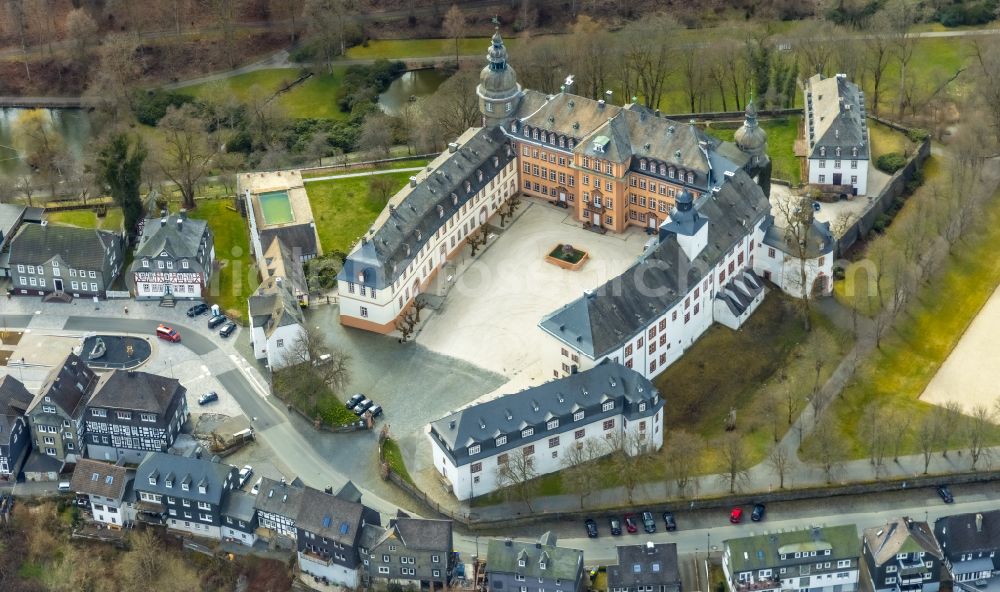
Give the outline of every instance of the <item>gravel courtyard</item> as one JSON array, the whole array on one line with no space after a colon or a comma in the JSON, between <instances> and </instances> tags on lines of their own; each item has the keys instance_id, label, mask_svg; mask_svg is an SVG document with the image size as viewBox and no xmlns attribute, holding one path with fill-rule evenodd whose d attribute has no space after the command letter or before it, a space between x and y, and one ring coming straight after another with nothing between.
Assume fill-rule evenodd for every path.
<instances>
[{"instance_id":1,"label":"gravel courtyard","mask_svg":"<svg viewBox=\"0 0 1000 592\"><path fill-rule=\"evenodd\" d=\"M554 347L554 343L537 325L544 315L582 295L584 290L593 288L618 275L637 259L650 237L635 228L621 235L601 235L585 230L565 210L525 199L526 211L481 254L478 259L460 271L440 311L430 317L417 338L417 342L433 351L466 361L474 365L509 377L512 381L503 386L503 392L510 392L551 379L551 369L544 367L537 354L540 349ZM562 242L589 253L589 258L578 272L565 270L545 261L545 255Z\"/></svg>"}]
</instances>

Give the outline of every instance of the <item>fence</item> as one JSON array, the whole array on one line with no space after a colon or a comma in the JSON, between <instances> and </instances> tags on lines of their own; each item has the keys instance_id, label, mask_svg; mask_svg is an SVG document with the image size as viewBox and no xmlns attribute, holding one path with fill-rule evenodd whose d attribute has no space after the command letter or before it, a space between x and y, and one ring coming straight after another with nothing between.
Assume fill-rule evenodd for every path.
<instances>
[{"instance_id":1,"label":"fence","mask_svg":"<svg viewBox=\"0 0 1000 592\"><path fill-rule=\"evenodd\" d=\"M115 206L113 198L106 196L104 197L96 197L85 200L74 199L66 200L54 200L46 203L44 209L46 213L52 212L78 210L93 209L104 207Z\"/></svg>"},{"instance_id":2,"label":"fence","mask_svg":"<svg viewBox=\"0 0 1000 592\"><path fill-rule=\"evenodd\" d=\"M681 121L686 119L698 122L703 121L730 120L743 119L745 116L745 111L727 111L725 112L691 113L673 114L663 114L659 117ZM779 117L791 115L802 115L804 112L803 108L787 108L783 109L775 109L761 110L757 112L758 117Z\"/></svg>"},{"instance_id":3,"label":"fence","mask_svg":"<svg viewBox=\"0 0 1000 592\"><path fill-rule=\"evenodd\" d=\"M298 170L304 173L308 172L313 173L332 172L364 168L375 167L382 164L420 159L432 159L438 156L439 152L411 155L381 159L367 161L347 162L310 167L304 167ZM306 183L310 179L304 179Z\"/></svg>"}]
</instances>

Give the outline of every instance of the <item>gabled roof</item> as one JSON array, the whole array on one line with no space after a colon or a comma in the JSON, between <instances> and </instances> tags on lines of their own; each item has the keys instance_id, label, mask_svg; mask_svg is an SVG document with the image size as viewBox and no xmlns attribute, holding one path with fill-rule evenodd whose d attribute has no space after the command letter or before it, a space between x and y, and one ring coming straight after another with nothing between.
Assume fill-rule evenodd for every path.
<instances>
[{"instance_id":1,"label":"gabled roof","mask_svg":"<svg viewBox=\"0 0 1000 592\"><path fill-rule=\"evenodd\" d=\"M795 558L793 554L817 552L817 556L830 549L830 557L823 560L857 558L862 554L856 525L842 525L838 526L806 529L784 532L775 532L726 540L725 544L729 550L731 575L741 571L772 568L783 565L814 563L818 560L810 557ZM783 553L786 557L781 559Z\"/></svg>"},{"instance_id":2,"label":"gabled roof","mask_svg":"<svg viewBox=\"0 0 1000 592\"><path fill-rule=\"evenodd\" d=\"M868 159L870 146L863 95L858 86L847 80L846 75L840 74L826 79L820 74L816 74L807 81L806 90L807 104L810 100L812 107L807 109L806 134L809 147L809 158L836 158L836 148L841 148L840 159ZM820 147L825 147L825 154L821 154ZM857 148L857 155L853 155L853 148Z\"/></svg>"},{"instance_id":3,"label":"gabled roof","mask_svg":"<svg viewBox=\"0 0 1000 592\"><path fill-rule=\"evenodd\" d=\"M299 249L302 256L307 257L315 256L321 254L314 222L308 222L299 224L292 224L274 227L268 227L260 229L259 234L262 245L270 245L273 240L280 239L287 246L294 249Z\"/></svg>"},{"instance_id":4,"label":"gabled roof","mask_svg":"<svg viewBox=\"0 0 1000 592\"><path fill-rule=\"evenodd\" d=\"M278 327L296 324L304 327L304 317L301 307L290 286L283 278L276 276L264 280L253 295L249 299L248 304L252 327L263 327L266 336L270 336Z\"/></svg>"},{"instance_id":5,"label":"gabled roof","mask_svg":"<svg viewBox=\"0 0 1000 592\"><path fill-rule=\"evenodd\" d=\"M943 559L943 553L936 539L927 522L914 521L905 516L890 521L883 526L872 527L864 530L863 539L867 548L871 553L876 565L880 566L901 553L924 552L929 553L939 559Z\"/></svg>"},{"instance_id":6,"label":"gabled roof","mask_svg":"<svg viewBox=\"0 0 1000 592\"><path fill-rule=\"evenodd\" d=\"M60 256L65 264L75 269L96 270L103 269L107 251L116 251L116 260L121 260L121 242L114 233L106 231L54 225L25 224L21 226L10 247L10 260L12 264L28 264L35 265L47 263L55 257Z\"/></svg>"},{"instance_id":7,"label":"gabled roof","mask_svg":"<svg viewBox=\"0 0 1000 592\"><path fill-rule=\"evenodd\" d=\"M398 541L409 550L438 551L445 554L452 550L452 521L448 520L426 519L407 517L398 517L390 520L389 526L382 535L369 549L373 550L388 541Z\"/></svg>"},{"instance_id":8,"label":"gabled roof","mask_svg":"<svg viewBox=\"0 0 1000 592\"><path fill-rule=\"evenodd\" d=\"M222 515L249 522L252 520L256 511L255 504L256 496L244 491L236 490L228 494L222 506L221 513Z\"/></svg>"},{"instance_id":9,"label":"gabled roof","mask_svg":"<svg viewBox=\"0 0 1000 592\"><path fill-rule=\"evenodd\" d=\"M310 487L305 487L302 494L302 501L296 521L296 527L325 538L334 540L343 544L353 546L363 525L362 521L364 506L360 503L347 501L334 495L328 494Z\"/></svg>"},{"instance_id":10,"label":"gabled roof","mask_svg":"<svg viewBox=\"0 0 1000 592\"><path fill-rule=\"evenodd\" d=\"M607 573L609 589L627 587L680 583L676 544L672 543L655 544L650 542L643 545L622 545L617 547L618 565L608 566Z\"/></svg>"},{"instance_id":11,"label":"gabled roof","mask_svg":"<svg viewBox=\"0 0 1000 592\"><path fill-rule=\"evenodd\" d=\"M4 243L6 238L10 236L12 229L20 223L26 210L25 206L14 204L0 204L0 244Z\"/></svg>"},{"instance_id":12,"label":"gabled roof","mask_svg":"<svg viewBox=\"0 0 1000 592\"><path fill-rule=\"evenodd\" d=\"M835 245L829 222L821 222L814 218L805 234L806 243L805 254L807 259L812 259L832 253ZM772 222L768 224L763 241L767 245L775 248L793 257L799 257L799 249L795 245L794 235L790 235L787 228L778 226Z\"/></svg>"},{"instance_id":13,"label":"gabled roof","mask_svg":"<svg viewBox=\"0 0 1000 592\"><path fill-rule=\"evenodd\" d=\"M293 290L297 295L309 293L301 259L301 249L288 247L280 238L275 237L264 252L264 260L262 268L267 271L264 277L282 277L291 284Z\"/></svg>"},{"instance_id":14,"label":"gabled roof","mask_svg":"<svg viewBox=\"0 0 1000 592\"><path fill-rule=\"evenodd\" d=\"M305 486L295 484L295 481L283 484L277 481L263 477L260 488L255 500L255 506L259 511L286 517L294 521L298 516L302 501Z\"/></svg>"},{"instance_id":15,"label":"gabled roof","mask_svg":"<svg viewBox=\"0 0 1000 592\"><path fill-rule=\"evenodd\" d=\"M71 487L74 492L114 499L120 502L124 497L128 484L133 480L133 475L125 467L91 459L81 458L77 462L71 482Z\"/></svg>"},{"instance_id":16,"label":"gabled roof","mask_svg":"<svg viewBox=\"0 0 1000 592\"><path fill-rule=\"evenodd\" d=\"M520 119L524 125L547 130L580 141L592 133L621 111L622 107L606 103L602 105L599 101L568 93L559 93L551 96L532 90L526 90L514 118Z\"/></svg>"},{"instance_id":17,"label":"gabled roof","mask_svg":"<svg viewBox=\"0 0 1000 592\"><path fill-rule=\"evenodd\" d=\"M37 413L41 404L54 404L70 417L77 418L82 413L86 403L97 384L98 377L76 354L70 354L65 359L63 364L52 369L30 406L31 413Z\"/></svg>"},{"instance_id":18,"label":"gabled roof","mask_svg":"<svg viewBox=\"0 0 1000 592\"><path fill-rule=\"evenodd\" d=\"M689 259L673 234L669 233L645 256L619 276L546 316L539 324L543 330L595 360L607 354L633 338L654 319L662 315L680 301L720 262L736 243L742 240L769 212L769 202L757 184L741 169L727 179L717 193L705 194L693 204L699 216L709 222L707 244L694 260Z\"/></svg>"},{"instance_id":19,"label":"gabled roof","mask_svg":"<svg viewBox=\"0 0 1000 592\"><path fill-rule=\"evenodd\" d=\"M943 552L950 558L971 552L984 551L990 552L1000 550L1000 509L986 512L960 514L942 517L935 522L934 530Z\"/></svg>"},{"instance_id":20,"label":"gabled roof","mask_svg":"<svg viewBox=\"0 0 1000 592\"><path fill-rule=\"evenodd\" d=\"M528 578L542 578L575 582L582 573L583 551L556 546L556 536L546 533L536 542L525 542L495 539L490 540L487 553L489 560L486 568L488 573L518 574ZM544 556L545 568L540 567ZM519 565L519 561L524 561L524 567ZM567 585L567 590L575 587Z\"/></svg>"},{"instance_id":21,"label":"gabled roof","mask_svg":"<svg viewBox=\"0 0 1000 592\"><path fill-rule=\"evenodd\" d=\"M227 481L232 484L237 472L235 468L227 464L209 460L158 452L149 452L136 470L136 490L206 502L216 505L222 504L223 495L227 488ZM206 492L201 494L199 488L203 482L206 486ZM189 483L189 491L183 491L182 483ZM172 481L172 487L165 486L168 479ZM154 482L149 482L152 475Z\"/></svg>"},{"instance_id":22,"label":"gabled roof","mask_svg":"<svg viewBox=\"0 0 1000 592\"><path fill-rule=\"evenodd\" d=\"M166 250L174 259L187 258L196 260L198 256L203 239L211 236L207 221L203 220L187 218L185 214L175 214L164 218L152 218L145 220L134 258L138 260L145 257L156 257ZM178 221L183 223L178 227Z\"/></svg>"},{"instance_id":23,"label":"gabled roof","mask_svg":"<svg viewBox=\"0 0 1000 592\"><path fill-rule=\"evenodd\" d=\"M0 377L0 441L7 440L11 432L11 427L17 419L25 414L32 401L33 397L19 380L10 375Z\"/></svg>"},{"instance_id":24,"label":"gabled roof","mask_svg":"<svg viewBox=\"0 0 1000 592\"><path fill-rule=\"evenodd\" d=\"M88 408L99 407L156 413L162 417L176 399L184 397L186 390L177 379L136 371L111 370L99 379L95 392L87 404Z\"/></svg>"}]
</instances>

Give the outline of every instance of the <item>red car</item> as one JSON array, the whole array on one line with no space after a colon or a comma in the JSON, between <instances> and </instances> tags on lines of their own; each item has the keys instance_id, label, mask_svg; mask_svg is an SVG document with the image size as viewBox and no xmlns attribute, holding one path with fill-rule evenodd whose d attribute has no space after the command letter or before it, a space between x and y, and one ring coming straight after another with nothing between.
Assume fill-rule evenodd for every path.
<instances>
[{"instance_id":1,"label":"red car","mask_svg":"<svg viewBox=\"0 0 1000 592\"><path fill-rule=\"evenodd\" d=\"M636 519L634 514L629 513L624 516L624 520L626 529L629 533L637 533L638 529Z\"/></svg>"},{"instance_id":2,"label":"red car","mask_svg":"<svg viewBox=\"0 0 1000 592\"><path fill-rule=\"evenodd\" d=\"M729 519L731 523L736 524L740 523L742 519L743 512L742 508L738 507L734 507L730 513Z\"/></svg>"}]
</instances>

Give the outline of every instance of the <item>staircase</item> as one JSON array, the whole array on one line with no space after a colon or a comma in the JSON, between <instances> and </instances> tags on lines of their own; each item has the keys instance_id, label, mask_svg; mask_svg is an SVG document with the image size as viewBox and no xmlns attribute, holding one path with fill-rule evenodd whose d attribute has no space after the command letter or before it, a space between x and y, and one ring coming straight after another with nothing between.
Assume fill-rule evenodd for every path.
<instances>
[{"instance_id":1,"label":"staircase","mask_svg":"<svg viewBox=\"0 0 1000 592\"><path fill-rule=\"evenodd\" d=\"M168 294L161 297L159 305L160 307L171 308L175 308L176 304L175 298L170 294Z\"/></svg>"}]
</instances>

